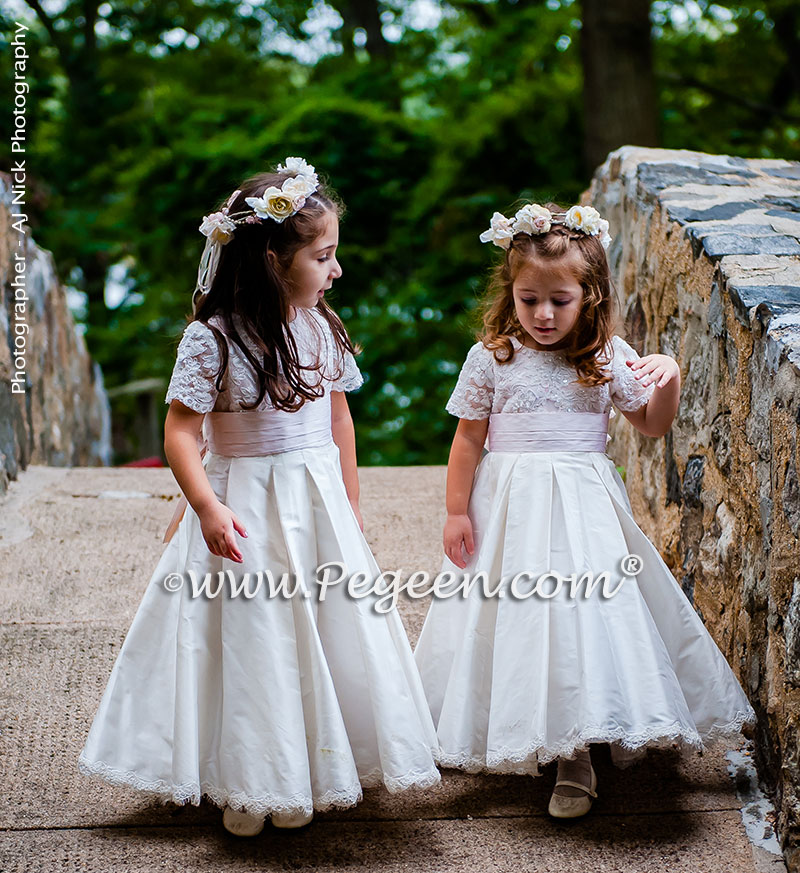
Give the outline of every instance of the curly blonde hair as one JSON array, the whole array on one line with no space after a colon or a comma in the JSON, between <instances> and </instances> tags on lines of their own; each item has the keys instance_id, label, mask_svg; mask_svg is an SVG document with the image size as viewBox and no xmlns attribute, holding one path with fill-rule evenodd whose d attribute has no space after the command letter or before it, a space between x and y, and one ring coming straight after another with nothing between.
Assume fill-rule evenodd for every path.
<instances>
[{"instance_id":1,"label":"curly blonde hair","mask_svg":"<svg viewBox=\"0 0 800 873\"><path fill-rule=\"evenodd\" d=\"M547 269L562 259L569 258L575 263L575 277L584 291L577 322L569 336L570 344L562 349L568 363L576 368L579 384L588 387L601 385L612 380L602 369L609 361L605 352L614 330L615 309L610 272L604 249L598 238L555 223L547 233L532 235L523 232L515 235L502 261L494 269L478 311L483 326L476 337L486 348L493 350L495 359L500 363L511 362L515 352L512 337L523 343L528 335L517 318L513 295L513 284L523 266L533 264ZM553 212L565 210L550 202L547 206Z\"/></svg>"}]
</instances>

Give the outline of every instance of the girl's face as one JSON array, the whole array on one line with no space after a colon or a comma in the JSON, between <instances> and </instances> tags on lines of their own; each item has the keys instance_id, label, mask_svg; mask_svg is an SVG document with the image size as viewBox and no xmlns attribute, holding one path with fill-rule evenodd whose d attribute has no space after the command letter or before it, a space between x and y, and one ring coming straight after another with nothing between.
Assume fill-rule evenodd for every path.
<instances>
[{"instance_id":1,"label":"girl's face","mask_svg":"<svg viewBox=\"0 0 800 873\"><path fill-rule=\"evenodd\" d=\"M524 342L526 346L541 350L552 350L569 345L567 338L578 320L584 291L576 276L574 267L570 259L565 258L547 265L547 269L528 261L519 271L513 283L513 297L518 320L528 336Z\"/></svg>"},{"instance_id":2,"label":"girl's face","mask_svg":"<svg viewBox=\"0 0 800 873\"><path fill-rule=\"evenodd\" d=\"M336 251L338 244L338 218L334 213L328 212L324 216L320 234L313 242L297 250L287 272L287 279L293 290L289 301L292 306L312 309L324 295L325 291L331 288L333 280L342 276L342 271L336 258Z\"/></svg>"}]
</instances>

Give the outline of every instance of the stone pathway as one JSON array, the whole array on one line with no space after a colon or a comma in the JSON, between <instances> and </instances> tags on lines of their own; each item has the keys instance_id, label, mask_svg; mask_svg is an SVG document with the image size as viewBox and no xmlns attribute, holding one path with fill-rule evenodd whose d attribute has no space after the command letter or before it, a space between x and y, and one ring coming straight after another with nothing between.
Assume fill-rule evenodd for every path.
<instances>
[{"instance_id":1,"label":"stone pathway","mask_svg":"<svg viewBox=\"0 0 800 873\"><path fill-rule=\"evenodd\" d=\"M438 789L394 797L381 789L367 790L364 802L354 809L320 814L301 832L279 832L269 827L254 841L240 841L222 830L219 810L205 802L199 807L162 806L132 792L83 777L76 769L77 757L122 640L163 547L160 542L178 492L169 469L57 468L31 467L0 501L0 677L0 871L99 871L340 871L558 871L652 871L722 873L786 870L781 859L749 842L723 749L702 754L651 753L645 762L623 771L611 767L606 749L598 748L596 757L600 796L589 818L567 823L554 822L545 812L555 766L539 778L470 776L446 769ZM438 571L445 471L442 467L366 468L361 473L366 533L382 568ZM407 600L400 607L412 644L417 640L427 603Z\"/></svg>"}]
</instances>

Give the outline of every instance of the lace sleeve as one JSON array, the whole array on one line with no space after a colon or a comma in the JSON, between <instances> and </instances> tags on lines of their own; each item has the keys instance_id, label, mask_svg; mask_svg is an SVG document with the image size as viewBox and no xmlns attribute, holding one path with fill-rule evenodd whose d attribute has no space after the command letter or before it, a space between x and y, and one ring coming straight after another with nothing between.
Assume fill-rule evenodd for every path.
<instances>
[{"instance_id":1,"label":"lace sleeve","mask_svg":"<svg viewBox=\"0 0 800 873\"><path fill-rule=\"evenodd\" d=\"M612 337L613 355L611 366L612 381L609 385L610 397L614 404L622 411L635 411L648 403L651 398L655 388L655 382L647 386L642 386L641 381L635 378L635 372L626 365L626 360L638 360L641 356L623 339L616 335Z\"/></svg>"},{"instance_id":2,"label":"lace sleeve","mask_svg":"<svg viewBox=\"0 0 800 873\"><path fill-rule=\"evenodd\" d=\"M460 418L473 420L487 418L491 412L494 390L493 353L484 347L481 342L477 342L470 349L463 365L455 388L445 407L448 412Z\"/></svg>"},{"instance_id":3,"label":"lace sleeve","mask_svg":"<svg viewBox=\"0 0 800 873\"><path fill-rule=\"evenodd\" d=\"M215 387L216 375L220 365L220 358L218 346L211 329L201 322L195 321L188 324L178 347L176 360L165 400L169 404L174 398L197 412L204 413L212 411L219 393Z\"/></svg>"},{"instance_id":4,"label":"lace sleeve","mask_svg":"<svg viewBox=\"0 0 800 873\"><path fill-rule=\"evenodd\" d=\"M346 392L356 390L363 385L364 380L352 353L340 349L330 325L326 318L316 309L311 308L309 312L316 321L321 329L327 363L326 374L330 382L330 390ZM338 378L334 378L338 372Z\"/></svg>"},{"instance_id":5,"label":"lace sleeve","mask_svg":"<svg viewBox=\"0 0 800 873\"><path fill-rule=\"evenodd\" d=\"M342 374L339 378L332 381L331 386L331 391L352 391L359 388L363 385L364 379L351 352L345 352L344 357ZM338 366L341 367L341 361Z\"/></svg>"}]
</instances>

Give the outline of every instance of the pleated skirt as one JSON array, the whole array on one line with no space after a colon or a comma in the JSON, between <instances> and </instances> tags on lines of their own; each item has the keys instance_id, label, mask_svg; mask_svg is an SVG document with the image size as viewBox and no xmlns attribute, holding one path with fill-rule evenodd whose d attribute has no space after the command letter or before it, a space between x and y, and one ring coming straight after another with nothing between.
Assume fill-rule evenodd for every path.
<instances>
[{"instance_id":1,"label":"pleated skirt","mask_svg":"<svg viewBox=\"0 0 800 873\"><path fill-rule=\"evenodd\" d=\"M698 748L713 738L737 736L744 724L754 720L754 713L731 668L653 544L634 521L625 487L610 457L600 451L489 452L476 470L469 510L475 533L475 552L463 572L446 558L441 570L471 577L483 570L490 581L488 589L476 583L467 594L433 599L414 653L440 740L440 764L472 771L538 774L538 764L571 755L593 743L610 743L615 760L626 763L649 747L684 743ZM573 578L594 579L598 586L587 596L587 585L572 586ZM606 598L600 583L607 572Z\"/></svg>"},{"instance_id":2,"label":"pleated skirt","mask_svg":"<svg viewBox=\"0 0 800 873\"><path fill-rule=\"evenodd\" d=\"M215 495L241 519L249 536L236 538L244 560L242 564L212 555L205 544L197 515L189 507L157 565L116 660L77 765L82 773L155 794L163 801L198 804L204 795L214 803L257 814L304 812L356 805L362 798L362 788L384 785L391 793L438 783L436 734L408 639L397 611L377 612L371 597L350 597L345 584L330 585L321 600L317 567L331 561L372 578L380 573L349 503L341 475L338 447L333 442L321 448L295 450L266 456L231 458L209 452L203 463ZM247 572L251 582L268 570L277 583L283 573L293 596L267 596L267 581L255 596L233 595ZM190 578L216 582L229 570L236 583L213 596L213 587L196 597Z\"/></svg>"}]
</instances>

